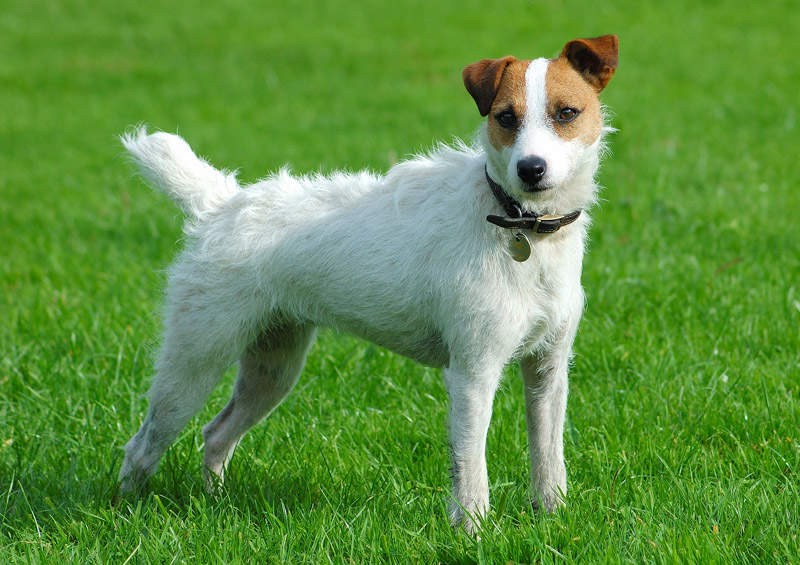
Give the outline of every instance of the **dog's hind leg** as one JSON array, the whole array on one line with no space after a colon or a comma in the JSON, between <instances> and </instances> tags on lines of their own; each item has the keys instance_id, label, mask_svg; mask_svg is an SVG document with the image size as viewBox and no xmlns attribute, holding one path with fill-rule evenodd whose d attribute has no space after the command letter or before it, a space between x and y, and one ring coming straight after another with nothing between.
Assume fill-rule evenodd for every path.
<instances>
[{"instance_id":1,"label":"dog's hind leg","mask_svg":"<svg viewBox=\"0 0 800 565\"><path fill-rule=\"evenodd\" d=\"M150 404L148 413L140 429L125 446L126 455L120 473L120 492L133 491L141 487L149 476L154 473L162 456L191 418L203 405L224 371L231 363L218 360L211 361L202 357L195 358L187 351L177 351L168 346L169 350L162 353L150 391Z\"/></svg>"},{"instance_id":2,"label":"dog's hind leg","mask_svg":"<svg viewBox=\"0 0 800 565\"><path fill-rule=\"evenodd\" d=\"M246 350L240 361L239 373L231 399L224 409L209 423L204 427L205 451L204 460L206 484L210 490L222 479L226 467L238 442L251 427L267 416L278 406L294 387L305 363L306 357L316 333L312 325L282 325L265 331Z\"/></svg>"},{"instance_id":3,"label":"dog's hind leg","mask_svg":"<svg viewBox=\"0 0 800 565\"><path fill-rule=\"evenodd\" d=\"M252 328L257 322L249 312L251 304L225 292L214 292L213 287L201 287L191 282L191 277L182 278L172 277L168 290L163 342L155 367L155 375L149 392L150 402L148 413L140 429L124 448L126 453L120 473L120 492L137 490L156 469L160 458L192 417L203 405L224 371L238 359L252 335ZM224 284L215 288L227 288Z\"/></svg>"},{"instance_id":4,"label":"dog's hind leg","mask_svg":"<svg viewBox=\"0 0 800 565\"><path fill-rule=\"evenodd\" d=\"M179 345L171 344L168 339L164 345L149 394L150 404L148 413L140 429L125 447L126 454L120 473L120 492L128 492L140 488L149 476L154 473L162 456L191 418L202 406L224 372L236 359L217 356L211 357L184 342Z\"/></svg>"}]
</instances>

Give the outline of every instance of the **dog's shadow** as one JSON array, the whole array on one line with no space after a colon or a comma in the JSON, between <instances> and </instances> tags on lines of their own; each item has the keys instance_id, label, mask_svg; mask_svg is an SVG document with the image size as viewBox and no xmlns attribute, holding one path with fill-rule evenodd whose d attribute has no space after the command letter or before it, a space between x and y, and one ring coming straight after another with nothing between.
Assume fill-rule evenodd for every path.
<instances>
[{"instance_id":1,"label":"dog's shadow","mask_svg":"<svg viewBox=\"0 0 800 565\"><path fill-rule=\"evenodd\" d=\"M179 519L186 519L198 508L207 508L227 514L233 512L282 521L291 518L292 514L306 512L327 504L351 505L356 502L345 500L345 494L349 490L322 480L306 467L301 467L277 470L276 466L267 466L266 473L263 463L246 456L235 457L232 463L226 470L225 480L210 486L206 485L198 468L197 453L191 449L180 448L178 444L193 439L185 437L175 445L164 457L157 473L149 478L145 486L138 492L121 495L117 492L118 482L115 475L111 480L112 489L107 489L102 498L109 501L117 511L139 507L144 508L157 507ZM117 470L121 462L120 456L116 462Z\"/></svg>"}]
</instances>

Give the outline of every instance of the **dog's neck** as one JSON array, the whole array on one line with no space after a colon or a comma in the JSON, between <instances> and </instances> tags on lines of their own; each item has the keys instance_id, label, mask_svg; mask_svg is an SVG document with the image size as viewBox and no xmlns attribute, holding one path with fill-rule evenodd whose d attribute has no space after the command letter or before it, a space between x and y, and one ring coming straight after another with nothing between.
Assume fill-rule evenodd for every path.
<instances>
[{"instance_id":1,"label":"dog's neck","mask_svg":"<svg viewBox=\"0 0 800 565\"><path fill-rule=\"evenodd\" d=\"M486 216L487 221L502 228L513 229L528 229L543 234L556 232L562 227L572 223L581 215L581 209L562 215L542 215L523 210L522 205L512 197L497 183L490 176L486 166L484 170L486 179L496 199L506 212L507 216L490 215Z\"/></svg>"}]
</instances>

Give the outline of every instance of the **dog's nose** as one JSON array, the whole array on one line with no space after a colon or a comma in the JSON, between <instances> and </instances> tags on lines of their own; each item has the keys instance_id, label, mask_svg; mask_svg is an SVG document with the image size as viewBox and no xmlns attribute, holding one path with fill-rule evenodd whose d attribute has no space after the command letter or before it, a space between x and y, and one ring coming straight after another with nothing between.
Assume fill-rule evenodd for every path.
<instances>
[{"instance_id":1,"label":"dog's nose","mask_svg":"<svg viewBox=\"0 0 800 565\"><path fill-rule=\"evenodd\" d=\"M532 156L518 161L517 166L518 176L526 183L530 185L535 185L540 182L545 174L547 166L545 160L537 156Z\"/></svg>"}]
</instances>

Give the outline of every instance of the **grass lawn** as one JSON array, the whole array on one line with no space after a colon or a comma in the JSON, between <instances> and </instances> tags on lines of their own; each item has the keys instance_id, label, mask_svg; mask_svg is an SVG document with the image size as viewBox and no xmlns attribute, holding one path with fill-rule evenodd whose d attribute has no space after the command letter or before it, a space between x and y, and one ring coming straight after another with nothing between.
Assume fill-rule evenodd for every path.
<instances>
[{"instance_id":1,"label":"grass lawn","mask_svg":"<svg viewBox=\"0 0 800 565\"><path fill-rule=\"evenodd\" d=\"M631 0L590 5L572 0L510 3L413 1L217 3L139 1L135 3L7 0L0 11L0 527L0 562L344 562L796 562L800 553L800 123L800 9L794 0L763 3L678 0L661 5ZM445 512L448 477L445 394L438 372L347 336L323 331L295 393L239 445L223 495L206 495L201 484L201 427L226 403L233 371L166 456L145 497L112 506L123 445L140 424L160 325L157 315L166 267L180 245L181 216L174 206L134 177L115 136L138 122L183 134L200 153L251 181L289 161L297 172L366 167L384 171L399 158L443 140L471 136L481 120L461 83L461 67L482 57L555 55L569 38L619 33L621 66L602 98L613 111L612 153L600 172L603 202L596 209L584 274L588 304L575 347L567 425L568 508L550 517L532 517L527 499L528 465L519 369L511 366L496 399L487 448L493 509L480 542L450 530Z\"/></svg>"}]
</instances>

